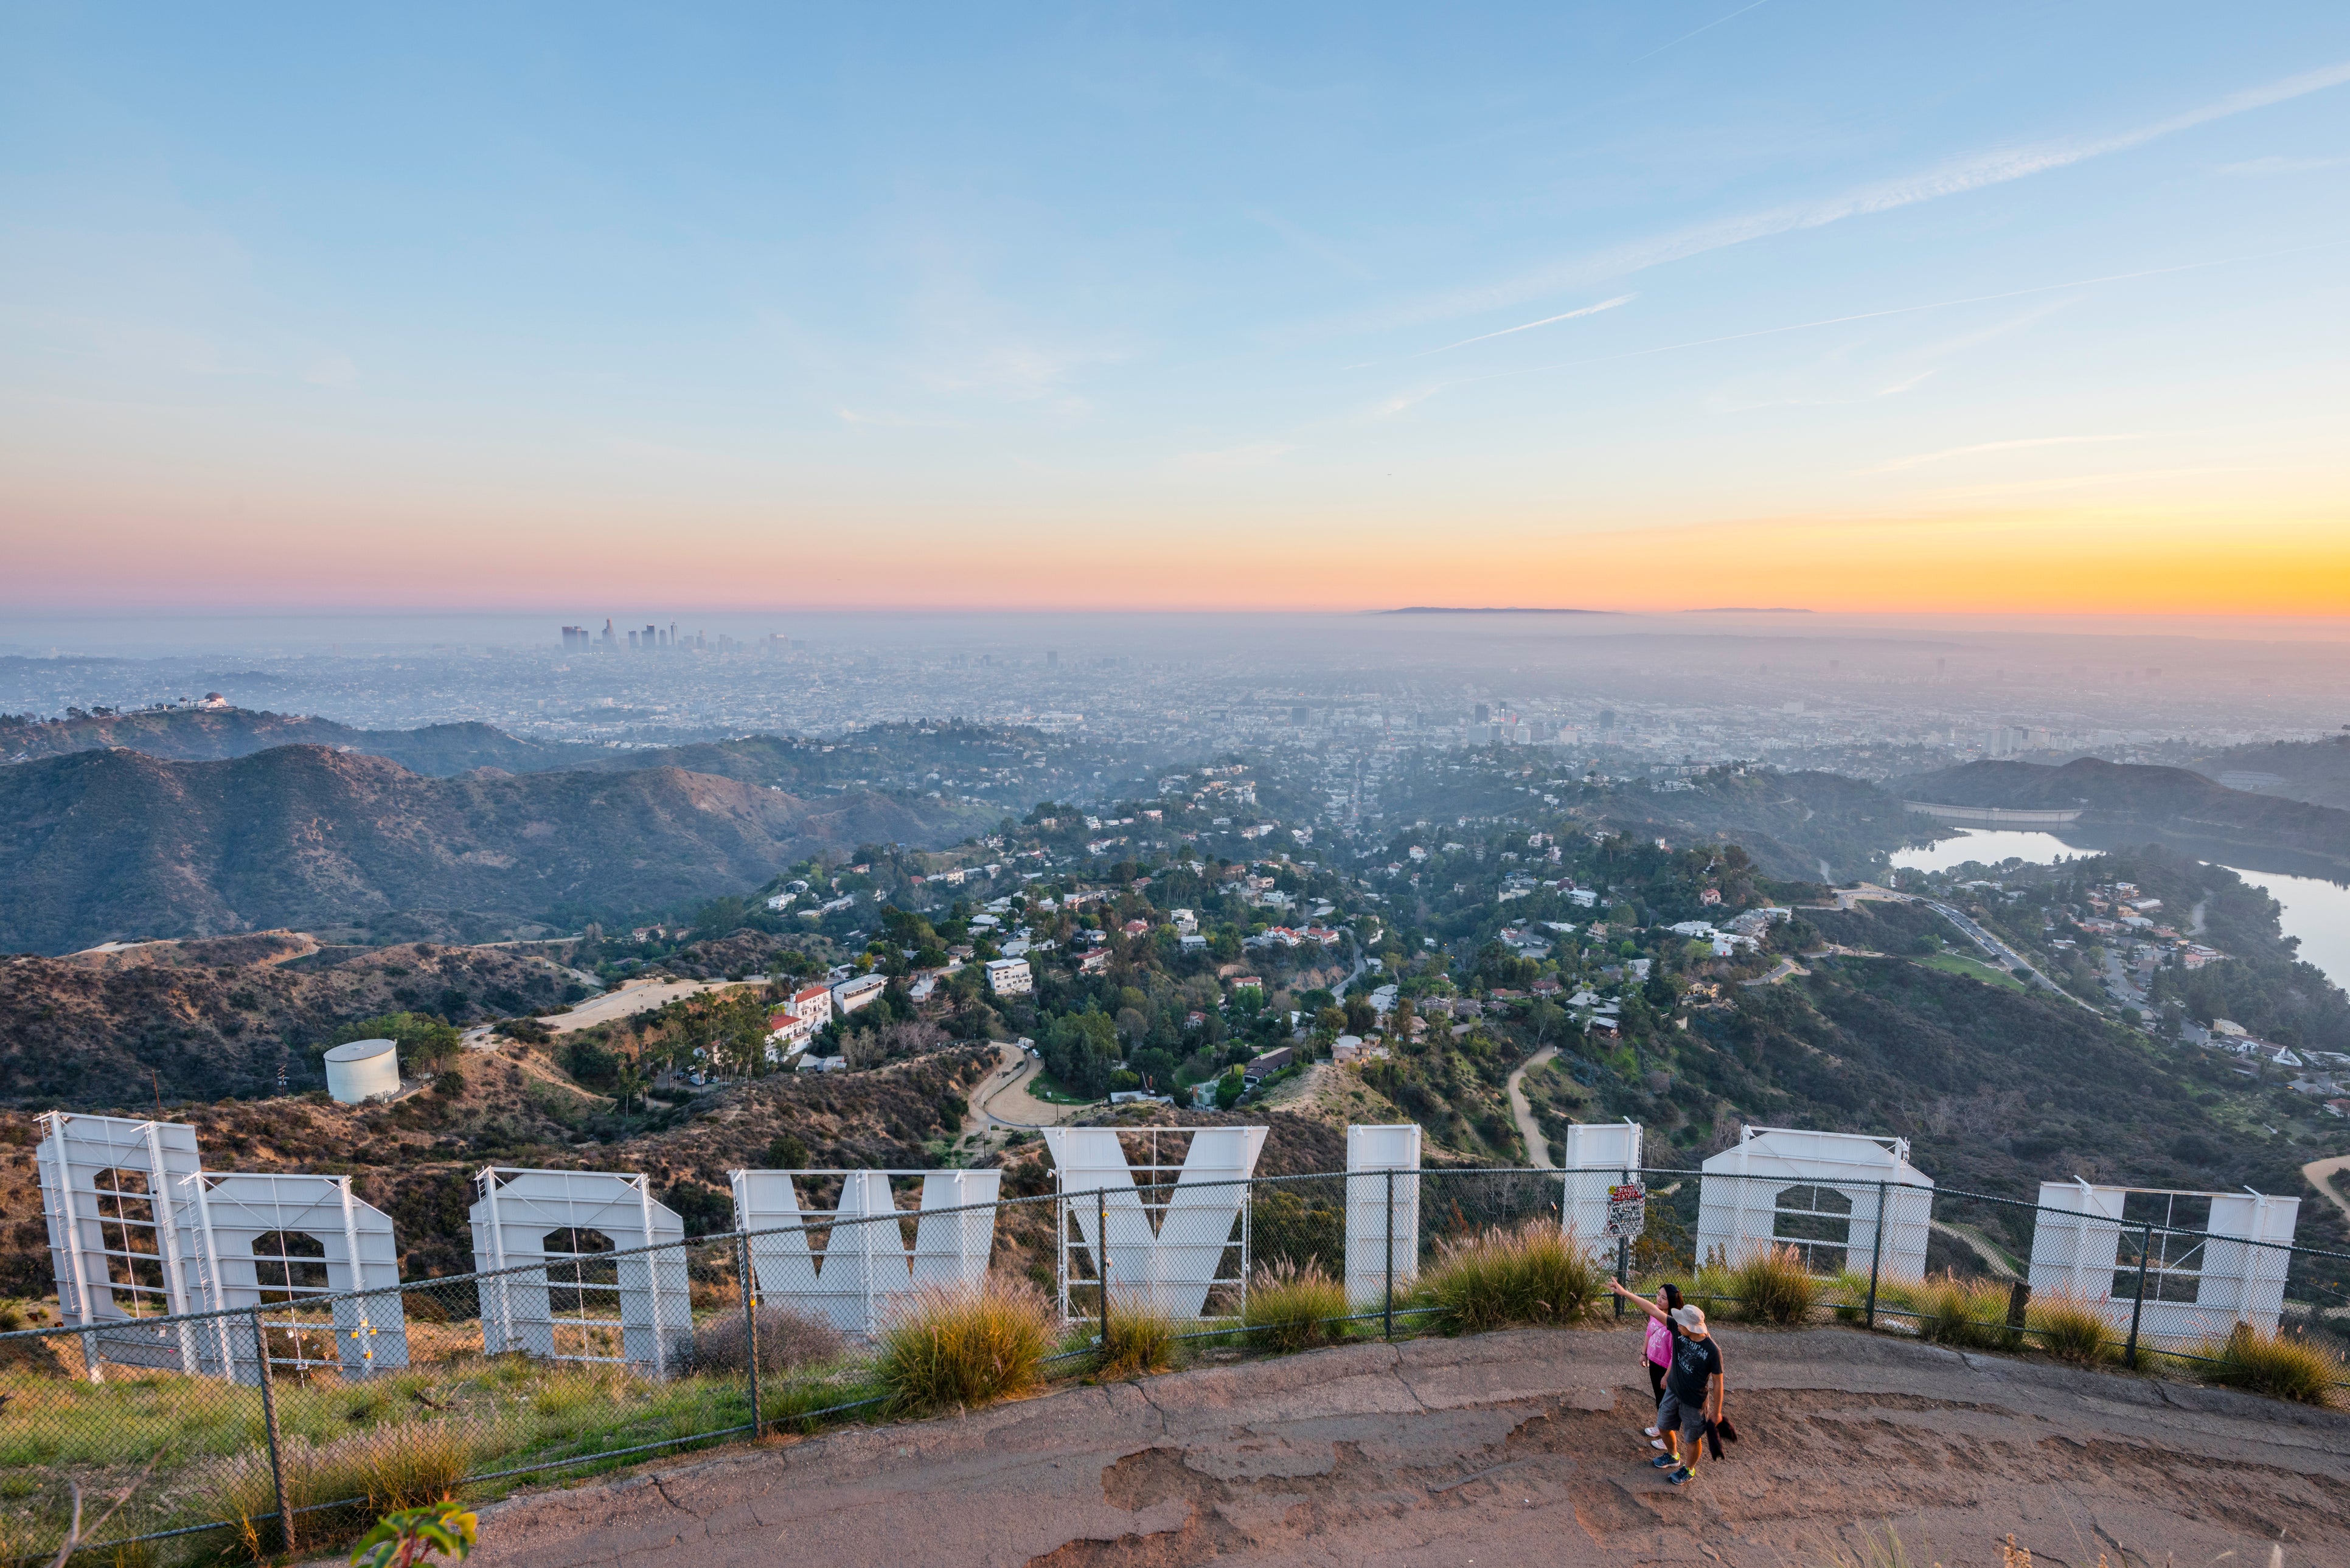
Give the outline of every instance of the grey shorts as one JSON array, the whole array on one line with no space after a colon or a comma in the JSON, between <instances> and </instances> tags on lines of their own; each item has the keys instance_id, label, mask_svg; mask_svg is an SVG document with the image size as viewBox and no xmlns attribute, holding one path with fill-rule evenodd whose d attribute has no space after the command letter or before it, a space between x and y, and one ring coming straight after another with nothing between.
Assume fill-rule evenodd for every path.
<instances>
[{"instance_id":1,"label":"grey shorts","mask_svg":"<svg viewBox=\"0 0 2350 1568\"><path fill-rule=\"evenodd\" d=\"M1658 1408L1657 1426L1660 1433L1677 1430L1680 1433L1683 1455L1690 1458L1697 1453L1696 1446L1702 1438L1706 1418L1702 1403L1684 1404L1669 1388L1664 1393Z\"/></svg>"}]
</instances>

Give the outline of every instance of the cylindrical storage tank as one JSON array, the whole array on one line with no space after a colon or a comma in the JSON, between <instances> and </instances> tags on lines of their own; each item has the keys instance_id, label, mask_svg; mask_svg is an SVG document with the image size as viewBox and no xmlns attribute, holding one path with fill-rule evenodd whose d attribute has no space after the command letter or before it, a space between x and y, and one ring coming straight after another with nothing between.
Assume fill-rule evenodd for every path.
<instances>
[{"instance_id":1,"label":"cylindrical storage tank","mask_svg":"<svg viewBox=\"0 0 2350 1568\"><path fill-rule=\"evenodd\" d=\"M386 1038L354 1041L330 1048L325 1054L328 1091L334 1101L357 1105L373 1097L398 1092L400 1082L396 1041Z\"/></svg>"}]
</instances>

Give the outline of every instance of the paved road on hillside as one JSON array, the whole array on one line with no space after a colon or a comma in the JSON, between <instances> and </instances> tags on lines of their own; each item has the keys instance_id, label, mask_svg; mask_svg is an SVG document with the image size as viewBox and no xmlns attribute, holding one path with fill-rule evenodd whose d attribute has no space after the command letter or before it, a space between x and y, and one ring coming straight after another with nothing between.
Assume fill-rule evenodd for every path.
<instances>
[{"instance_id":1,"label":"paved road on hillside","mask_svg":"<svg viewBox=\"0 0 2350 1568\"><path fill-rule=\"evenodd\" d=\"M1523 1080L1527 1072L1543 1067L1556 1056L1558 1047L1545 1044L1509 1075L1506 1083L1506 1092L1513 1116L1524 1141L1530 1164L1535 1168L1546 1169L1555 1168L1547 1148L1547 1142L1523 1092Z\"/></svg>"},{"instance_id":2,"label":"paved road on hillside","mask_svg":"<svg viewBox=\"0 0 2350 1568\"><path fill-rule=\"evenodd\" d=\"M2287 1568L2350 1562L2350 1415L2278 1404L2251 1395L1949 1350L1850 1330L1723 1331L1729 1407L1743 1439L1680 1489L1649 1468L1640 1430L1651 1410L1630 1325L1365 1345L1068 1391L958 1418L867 1429L663 1463L623 1480L586 1482L485 1509L471 1568L906 1568L912 1564L980 1568L1461 1568L1527 1564L1548 1568L1764 1568L1864 1560L1864 1535L1895 1522L1908 1563L1989 1568L2010 1532L2042 1562L2264 1565L2280 1541Z\"/></svg>"},{"instance_id":3,"label":"paved road on hillside","mask_svg":"<svg viewBox=\"0 0 2350 1568\"><path fill-rule=\"evenodd\" d=\"M1027 1056L1015 1044L999 1044L999 1068L975 1099L974 1109L990 1128L1026 1130L1056 1125L1097 1107L1092 1105L1061 1106L1039 1099L1028 1092L1028 1085L1042 1073L1041 1064Z\"/></svg>"}]
</instances>

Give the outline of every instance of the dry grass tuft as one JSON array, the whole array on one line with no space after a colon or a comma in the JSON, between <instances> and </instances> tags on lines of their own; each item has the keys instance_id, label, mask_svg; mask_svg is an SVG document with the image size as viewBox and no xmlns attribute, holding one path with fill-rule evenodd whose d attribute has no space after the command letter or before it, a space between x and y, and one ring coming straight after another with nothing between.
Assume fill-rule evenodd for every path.
<instances>
[{"instance_id":1,"label":"dry grass tuft","mask_svg":"<svg viewBox=\"0 0 2350 1568\"><path fill-rule=\"evenodd\" d=\"M1170 1370L1176 1362L1181 1326L1172 1315L1145 1298L1113 1295L1098 1375L1105 1379L1128 1378Z\"/></svg>"},{"instance_id":2,"label":"dry grass tuft","mask_svg":"<svg viewBox=\"0 0 2350 1568\"><path fill-rule=\"evenodd\" d=\"M1818 1299L1820 1281L1805 1268L1801 1252L1792 1245L1761 1249L1744 1262L1728 1269L1724 1282L1728 1293L1740 1299L1741 1315L1752 1321L1787 1324L1801 1324L1809 1318Z\"/></svg>"},{"instance_id":3,"label":"dry grass tuft","mask_svg":"<svg viewBox=\"0 0 2350 1568\"><path fill-rule=\"evenodd\" d=\"M1444 1244L1436 1265L1422 1277L1420 1292L1437 1306L1449 1333L1480 1332L1513 1324L1564 1325L1593 1317L1605 1293L1606 1274L1599 1265L1553 1225L1537 1220L1512 1231L1487 1231L1462 1241Z\"/></svg>"},{"instance_id":4,"label":"dry grass tuft","mask_svg":"<svg viewBox=\"0 0 2350 1568\"><path fill-rule=\"evenodd\" d=\"M1259 1267L1251 1276L1243 1321L1250 1332L1247 1342L1280 1351L1295 1351L1329 1344L1346 1336L1348 1306L1344 1285L1321 1268L1317 1261L1310 1257L1302 1265L1285 1259Z\"/></svg>"},{"instance_id":5,"label":"dry grass tuft","mask_svg":"<svg viewBox=\"0 0 2350 1568\"><path fill-rule=\"evenodd\" d=\"M1918 1336L1931 1342L1964 1348L2012 1349L2022 1340L2019 1333L2007 1325L2011 1293L2009 1287L1992 1280L1964 1280L1950 1272L1929 1277L1908 1288L1908 1303Z\"/></svg>"},{"instance_id":6,"label":"dry grass tuft","mask_svg":"<svg viewBox=\"0 0 2350 1568\"><path fill-rule=\"evenodd\" d=\"M758 1366L763 1376L837 1361L847 1353L847 1340L826 1320L775 1306L756 1307ZM748 1364L746 1324L738 1307L695 1324L690 1369L699 1372L746 1372Z\"/></svg>"},{"instance_id":7,"label":"dry grass tuft","mask_svg":"<svg viewBox=\"0 0 2350 1568\"><path fill-rule=\"evenodd\" d=\"M1042 1293L1024 1282L996 1278L978 1291L930 1289L917 1294L896 1324L882 1334L876 1373L898 1412L972 1407L1028 1391L1041 1380L1043 1361L1054 1346L1055 1334L1051 1309Z\"/></svg>"},{"instance_id":8,"label":"dry grass tuft","mask_svg":"<svg viewBox=\"0 0 2350 1568\"><path fill-rule=\"evenodd\" d=\"M2029 1339L2054 1358L2078 1365L2093 1365L2112 1360L2118 1353L2113 1332L2098 1304L2071 1293L2053 1291L2035 1295L2027 1307L2027 1331Z\"/></svg>"},{"instance_id":9,"label":"dry grass tuft","mask_svg":"<svg viewBox=\"0 0 2350 1568\"><path fill-rule=\"evenodd\" d=\"M2297 1335L2264 1334L2250 1324L2238 1324L2228 1336L2207 1341L2195 1350L2209 1360L2194 1368L2205 1380L2282 1399L2320 1406L2336 1404L2340 1392L2335 1386L2350 1378L2350 1370L2332 1350Z\"/></svg>"}]
</instances>

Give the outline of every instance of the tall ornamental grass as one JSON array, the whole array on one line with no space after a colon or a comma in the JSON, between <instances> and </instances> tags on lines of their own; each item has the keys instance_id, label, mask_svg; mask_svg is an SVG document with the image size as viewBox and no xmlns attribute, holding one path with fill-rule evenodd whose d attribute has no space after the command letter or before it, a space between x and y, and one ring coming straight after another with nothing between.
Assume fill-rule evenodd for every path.
<instances>
[{"instance_id":1,"label":"tall ornamental grass","mask_svg":"<svg viewBox=\"0 0 2350 1568\"><path fill-rule=\"evenodd\" d=\"M1321 1268L1316 1260L1308 1257L1302 1264L1284 1259L1260 1267L1252 1273L1242 1321L1250 1331L1245 1342L1278 1351L1290 1352L1334 1343L1347 1335L1348 1306L1344 1285Z\"/></svg>"},{"instance_id":2,"label":"tall ornamental grass","mask_svg":"<svg viewBox=\"0 0 2350 1568\"><path fill-rule=\"evenodd\" d=\"M1421 1277L1421 1293L1433 1304L1447 1333L1474 1333L1517 1324L1565 1325L1594 1317L1606 1292L1606 1272L1573 1240L1538 1219L1513 1230L1489 1230L1461 1241L1443 1244L1435 1266Z\"/></svg>"},{"instance_id":3,"label":"tall ornamental grass","mask_svg":"<svg viewBox=\"0 0 2350 1568\"><path fill-rule=\"evenodd\" d=\"M1105 1379L1129 1378L1172 1369L1179 1355L1181 1326L1174 1316L1146 1297L1112 1294L1098 1375Z\"/></svg>"},{"instance_id":4,"label":"tall ornamental grass","mask_svg":"<svg viewBox=\"0 0 2350 1568\"><path fill-rule=\"evenodd\" d=\"M2097 1304L2068 1292L2050 1291L2035 1294L2028 1305L2026 1326L2029 1340L2055 1359L2085 1366L2117 1359L2119 1349L2110 1324Z\"/></svg>"},{"instance_id":5,"label":"tall ornamental grass","mask_svg":"<svg viewBox=\"0 0 2350 1568\"><path fill-rule=\"evenodd\" d=\"M897 1413L977 1407L1032 1390L1041 1381L1043 1363L1055 1341L1051 1308L1042 1294L1024 1282L996 1278L978 1291L931 1288L918 1293L881 1337L876 1373Z\"/></svg>"},{"instance_id":6,"label":"tall ornamental grass","mask_svg":"<svg viewBox=\"0 0 2350 1568\"><path fill-rule=\"evenodd\" d=\"M2226 1337L2206 1340L2194 1353L2207 1359L2193 1368L2205 1380L2282 1399L2320 1406L2337 1404L2343 1392L2334 1386L2350 1379L2350 1371L2337 1354L2300 1335L2267 1334L2248 1324L2240 1324Z\"/></svg>"}]
</instances>

